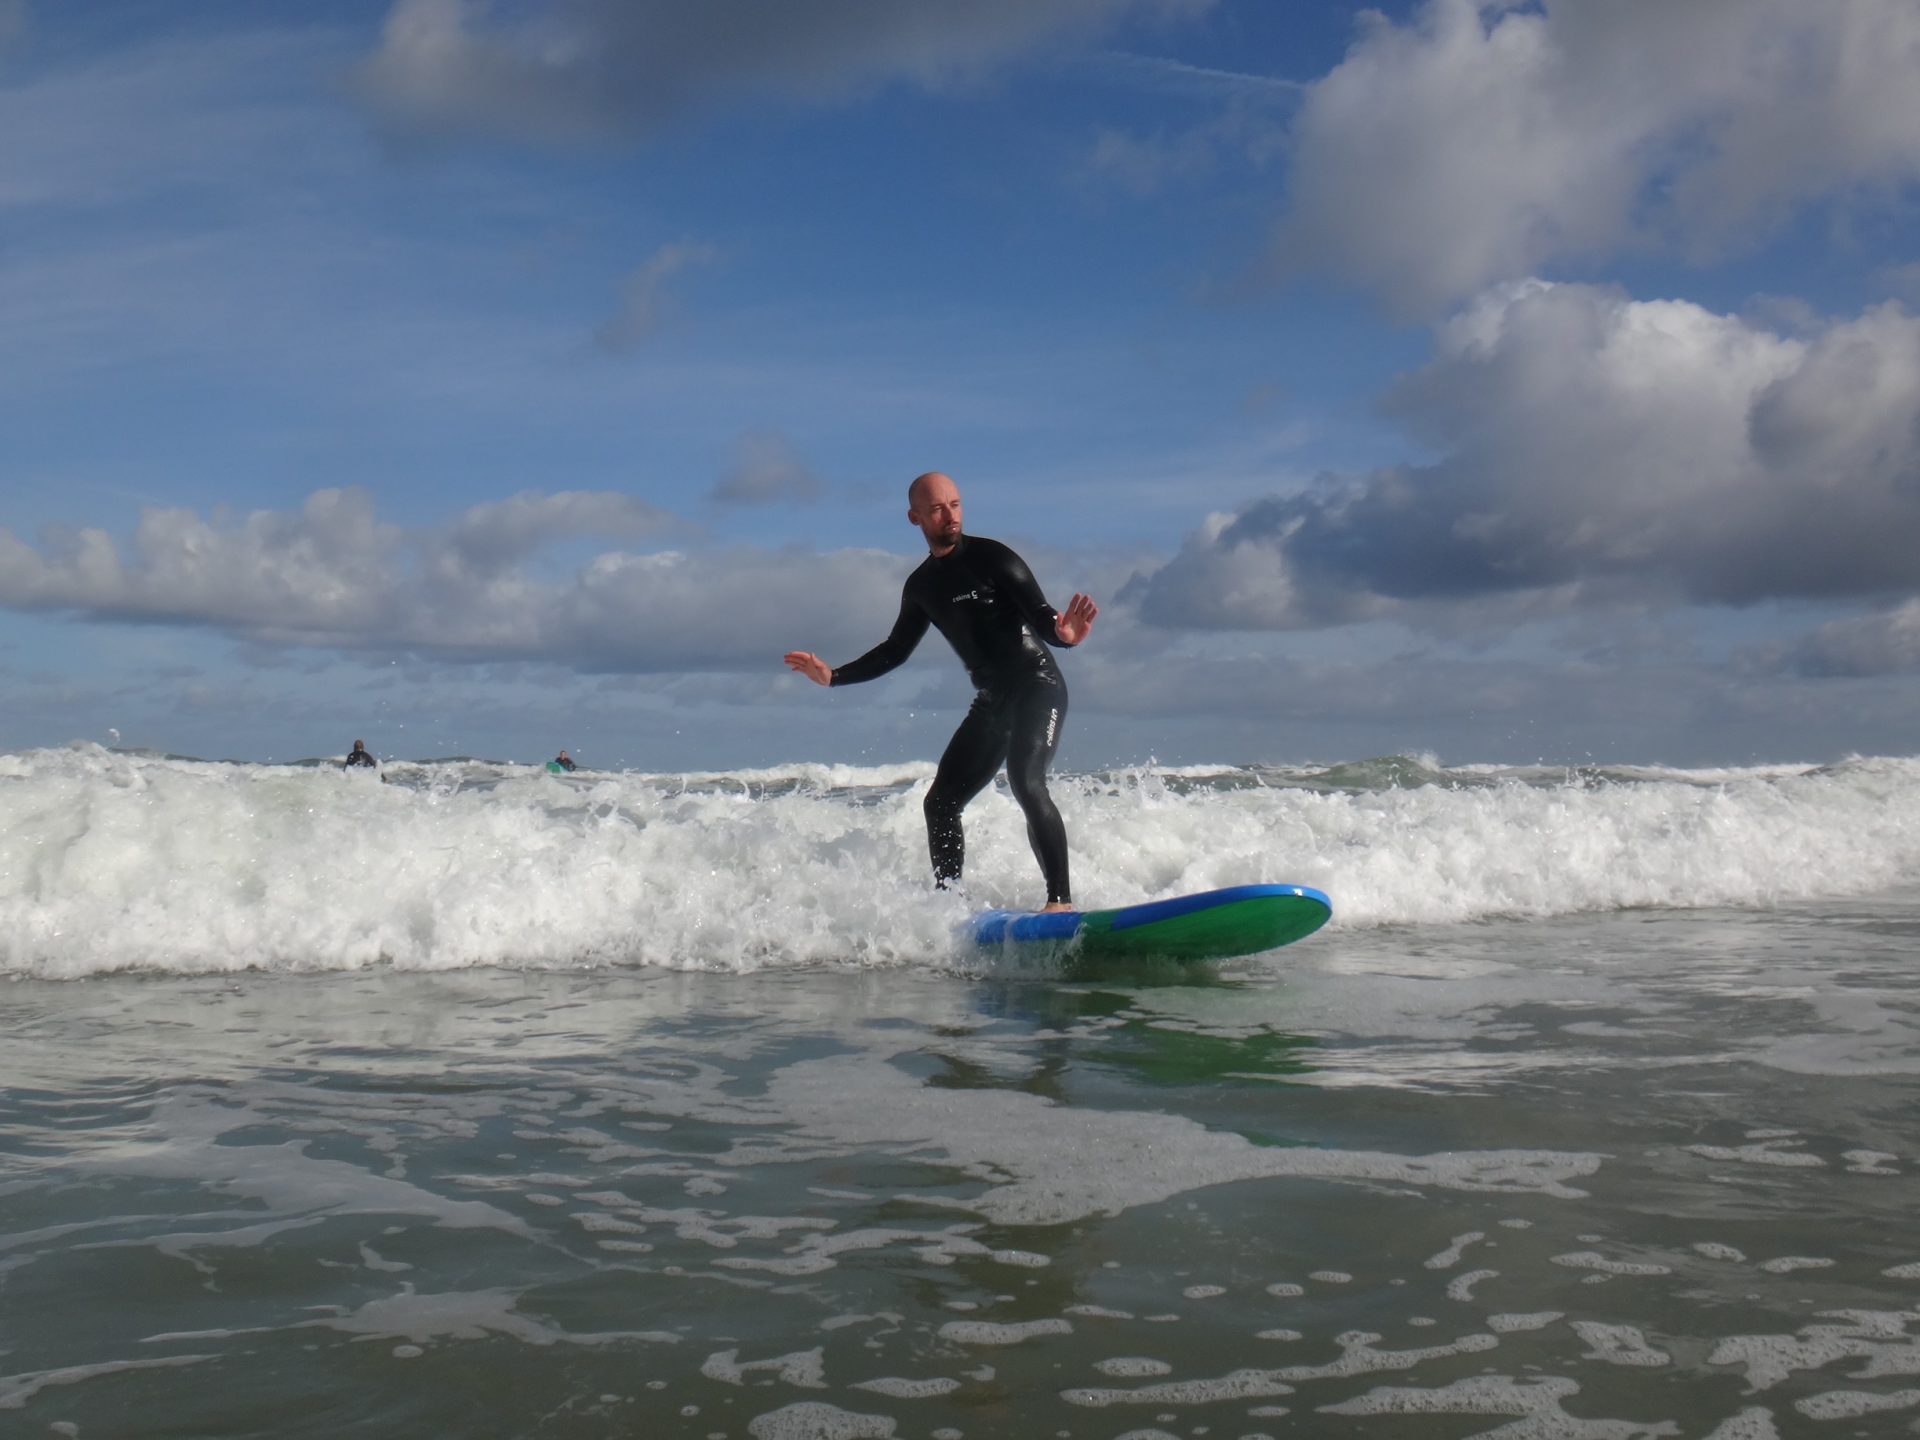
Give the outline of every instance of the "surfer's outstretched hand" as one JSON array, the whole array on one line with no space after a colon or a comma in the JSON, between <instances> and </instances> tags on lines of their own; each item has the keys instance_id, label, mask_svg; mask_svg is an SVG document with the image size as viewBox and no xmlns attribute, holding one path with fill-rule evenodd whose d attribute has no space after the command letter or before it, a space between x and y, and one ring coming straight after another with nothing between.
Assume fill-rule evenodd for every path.
<instances>
[{"instance_id":1,"label":"surfer's outstretched hand","mask_svg":"<svg viewBox=\"0 0 1920 1440\"><path fill-rule=\"evenodd\" d=\"M1089 632L1098 613L1098 608L1089 596L1076 592L1072 597L1066 610L1056 621L1056 633L1059 640L1069 646L1078 644Z\"/></svg>"},{"instance_id":2,"label":"surfer's outstretched hand","mask_svg":"<svg viewBox=\"0 0 1920 1440\"><path fill-rule=\"evenodd\" d=\"M809 652L787 652L784 659L788 667L823 686L829 686L832 682L833 669L816 655Z\"/></svg>"}]
</instances>

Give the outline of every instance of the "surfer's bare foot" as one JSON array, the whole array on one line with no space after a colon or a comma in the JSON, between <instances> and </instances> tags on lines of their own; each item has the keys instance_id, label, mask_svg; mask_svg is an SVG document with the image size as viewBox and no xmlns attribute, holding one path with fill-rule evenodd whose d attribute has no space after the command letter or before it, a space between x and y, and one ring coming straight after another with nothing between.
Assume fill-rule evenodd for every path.
<instances>
[{"instance_id":1,"label":"surfer's bare foot","mask_svg":"<svg viewBox=\"0 0 1920 1440\"><path fill-rule=\"evenodd\" d=\"M1048 913L1071 912L1076 908L1071 902L1056 901L1045 904L1038 913Z\"/></svg>"}]
</instances>

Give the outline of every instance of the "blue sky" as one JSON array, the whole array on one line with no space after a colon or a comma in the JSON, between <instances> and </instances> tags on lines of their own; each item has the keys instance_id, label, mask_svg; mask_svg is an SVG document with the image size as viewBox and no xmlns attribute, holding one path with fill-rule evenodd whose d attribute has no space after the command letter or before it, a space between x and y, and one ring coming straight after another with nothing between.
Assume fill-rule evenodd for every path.
<instances>
[{"instance_id":1,"label":"blue sky","mask_svg":"<svg viewBox=\"0 0 1920 1440\"><path fill-rule=\"evenodd\" d=\"M939 467L961 484L971 528L1020 548L1057 604L1085 589L1104 606L1092 639L1066 661L1074 708L1061 764L1333 760L1420 750L1450 761L1739 763L1914 751L1920 621L1920 11L1907 0L1343 4L1246 0L747 0L688 7L671 0L381 0L313 6L0 3L0 749L108 739L187 754L282 759L339 752L357 735L383 755L540 758L565 744L590 763L667 770L936 756L968 694L938 637L887 681L828 695L782 669L788 648L845 661L884 635L919 545L901 496L914 473Z\"/></svg>"}]
</instances>

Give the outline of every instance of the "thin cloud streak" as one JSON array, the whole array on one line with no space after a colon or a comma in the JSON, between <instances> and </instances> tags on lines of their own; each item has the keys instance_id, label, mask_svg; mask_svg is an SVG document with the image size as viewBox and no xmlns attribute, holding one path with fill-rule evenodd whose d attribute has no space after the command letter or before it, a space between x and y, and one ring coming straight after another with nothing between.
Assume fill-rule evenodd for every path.
<instances>
[{"instance_id":1,"label":"thin cloud streak","mask_svg":"<svg viewBox=\"0 0 1920 1440\"><path fill-rule=\"evenodd\" d=\"M1168 57L1109 50L1093 57L1093 62L1119 75L1146 80L1164 88L1215 98L1224 93L1251 99L1266 99L1282 103L1290 102L1306 92L1309 82L1271 75L1198 65Z\"/></svg>"},{"instance_id":2,"label":"thin cloud streak","mask_svg":"<svg viewBox=\"0 0 1920 1440\"><path fill-rule=\"evenodd\" d=\"M766 430L746 433L736 445L734 465L710 493L711 500L724 505L761 506L782 503L811 503L819 499L826 489L818 477L806 467L785 436Z\"/></svg>"},{"instance_id":3,"label":"thin cloud streak","mask_svg":"<svg viewBox=\"0 0 1920 1440\"><path fill-rule=\"evenodd\" d=\"M569 0L520 25L488 24L482 11L459 0L397 0L387 18L380 44L355 72L354 84L387 134L404 143L482 136L555 145L647 136L732 99L828 106L894 82L936 90L968 82L996 67L1072 37L1098 33L1135 14L1186 16L1206 10L1212 0L981 0L959 7L936 0L737 0L725 5L686 5L674 0Z\"/></svg>"},{"instance_id":4,"label":"thin cloud streak","mask_svg":"<svg viewBox=\"0 0 1920 1440\"><path fill-rule=\"evenodd\" d=\"M616 313L600 326L594 337L603 349L616 354L629 353L660 328L670 311L672 302L668 282L684 271L713 264L720 254L715 246L694 242L682 242L663 246L629 276L622 289L620 305Z\"/></svg>"}]
</instances>

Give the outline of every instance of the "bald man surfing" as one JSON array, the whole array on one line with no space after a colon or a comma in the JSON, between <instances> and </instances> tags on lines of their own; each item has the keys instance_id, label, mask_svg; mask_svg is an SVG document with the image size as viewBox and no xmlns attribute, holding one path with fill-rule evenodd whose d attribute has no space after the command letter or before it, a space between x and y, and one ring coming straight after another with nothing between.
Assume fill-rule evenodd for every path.
<instances>
[{"instance_id":1,"label":"bald man surfing","mask_svg":"<svg viewBox=\"0 0 1920 1440\"><path fill-rule=\"evenodd\" d=\"M788 652L787 666L824 687L863 683L892 671L910 656L931 624L949 641L976 687L976 697L941 759L924 806L936 885L942 888L962 875L964 859L963 810L1005 764L1012 793L1026 817L1028 837L1047 883L1047 912L1073 909L1064 825L1046 787L1046 773L1058 744L1069 701L1064 681L1048 645L1075 646L1087 636L1099 610L1088 596L1075 592L1064 614L1051 608L1027 566L1011 549L991 539L963 534L961 494L949 476L929 471L910 484L908 520L920 529L931 553L905 582L899 614L885 641L837 669L810 652Z\"/></svg>"}]
</instances>

